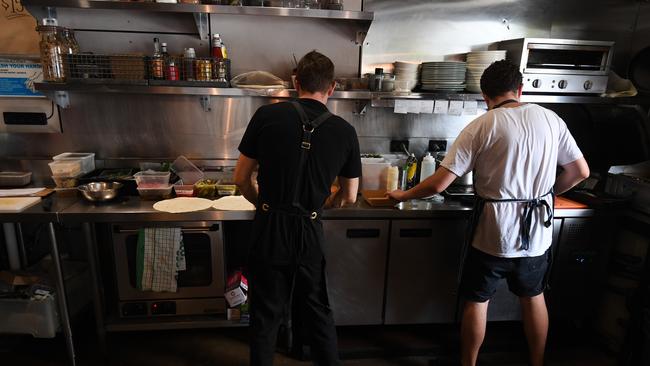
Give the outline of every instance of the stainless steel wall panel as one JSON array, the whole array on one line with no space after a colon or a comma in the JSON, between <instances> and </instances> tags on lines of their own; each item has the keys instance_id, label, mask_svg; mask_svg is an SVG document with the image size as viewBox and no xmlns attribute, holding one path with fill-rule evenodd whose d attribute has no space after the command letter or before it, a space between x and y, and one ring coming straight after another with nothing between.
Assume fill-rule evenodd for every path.
<instances>
[{"instance_id":1,"label":"stainless steel wall panel","mask_svg":"<svg viewBox=\"0 0 650 366\"><path fill-rule=\"evenodd\" d=\"M200 40L198 35L174 34L146 33L114 32L86 31L77 31L75 34L82 52L90 52L102 54L129 53L133 53L147 55L153 54L153 38L158 37L160 41L168 44L168 49L170 54L175 55L182 54L184 48L192 47L196 49L197 56L202 57L209 56L210 50L209 42Z\"/></svg>"},{"instance_id":2,"label":"stainless steel wall panel","mask_svg":"<svg viewBox=\"0 0 650 366\"><path fill-rule=\"evenodd\" d=\"M57 8L57 19L59 24L73 29L115 31L125 32L132 31L138 32L165 33L190 33L198 35L196 24L192 13L161 13L142 11L98 10L77 9L69 8Z\"/></svg>"},{"instance_id":3,"label":"stainless steel wall panel","mask_svg":"<svg viewBox=\"0 0 650 366\"><path fill-rule=\"evenodd\" d=\"M210 17L211 33L220 33L228 48L229 56L232 60L232 71L233 75L255 70L263 70L268 71L285 80L290 80L291 71L294 67L293 54L299 59L306 53L315 49L331 58L336 66L336 75L340 77L355 77L358 73L360 47L355 44L356 32L365 28L354 22L341 22L323 19L315 19L272 17L250 17L248 21L243 21L244 17L235 17L224 15L212 14Z\"/></svg>"},{"instance_id":4,"label":"stainless steel wall panel","mask_svg":"<svg viewBox=\"0 0 650 366\"><path fill-rule=\"evenodd\" d=\"M486 49L490 44L506 39L525 37L548 37L550 33L552 0L490 0L440 1L408 0L398 2L387 0L365 0L364 5L365 10L375 12L375 17L364 46L362 63L364 72L371 72L376 65L392 63L396 60L415 61L433 61L456 57L471 50Z\"/></svg>"},{"instance_id":5,"label":"stainless steel wall panel","mask_svg":"<svg viewBox=\"0 0 650 366\"><path fill-rule=\"evenodd\" d=\"M562 38L596 40L615 41L615 56L613 60L613 69L618 73L624 75L630 60L630 49L640 3L633 1L607 0L555 0L552 11L553 19L551 34L551 38Z\"/></svg>"}]
</instances>

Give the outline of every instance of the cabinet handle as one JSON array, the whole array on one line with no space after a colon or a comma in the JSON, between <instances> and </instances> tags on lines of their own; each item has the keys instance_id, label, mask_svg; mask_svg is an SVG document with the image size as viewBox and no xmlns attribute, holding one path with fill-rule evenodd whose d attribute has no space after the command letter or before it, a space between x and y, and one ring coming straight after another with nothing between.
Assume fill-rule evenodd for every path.
<instances>
[{"instance_id":1,"label":"cabinet handle","mask_svg":"<svg viewBox=\"0 0 650 366\"><path fill-rule=\"evenodd\" d=\"M348 229L345 235L349 238L376 238L380 236L380 230L378 229Z\"/></svg>"},{"instance_id":2,"label":"cabinet handle","mask_svg":"<svg viewBox=\"0 0 650 366\"><path fill-rule=\"evenodd\" d=\"M421 238L432 237L433 233L432 229L400 229L400 237L407 238Z\"/></svg>"}]
</instances>

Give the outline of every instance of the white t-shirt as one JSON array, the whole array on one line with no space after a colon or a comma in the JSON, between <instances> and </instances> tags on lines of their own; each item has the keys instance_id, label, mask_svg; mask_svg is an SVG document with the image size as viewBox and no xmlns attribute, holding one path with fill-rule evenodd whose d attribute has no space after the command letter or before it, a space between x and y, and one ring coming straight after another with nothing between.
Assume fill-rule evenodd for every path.
<instances>
[{"instance_id":1,"label":"white t-shirt","mask_svg":"<svg viewBox=\"0 0 650 366\"><path fill-rule=\"evenodd\" d=\"M534 104L526 104L513 108L500 108L490 111L471 122L460 134L441 164L456 175L461 176L472 171L476 194L487 199L533 199L547 194L554 186L557 165L563 166L579 159L583 156L565 122L554 112ZM494 256L511 258L541 256L550 247L552 240L552 226L547 228L542 224L546 219L546 210L542 207L535 209L532 218L529 250L523 250L521 244L521 227L525 204L516 202L486 203L478 223L472 245L477 249ZM552 199L549 194L544 199L552 206Z\"/></svg>"}]
</instances>

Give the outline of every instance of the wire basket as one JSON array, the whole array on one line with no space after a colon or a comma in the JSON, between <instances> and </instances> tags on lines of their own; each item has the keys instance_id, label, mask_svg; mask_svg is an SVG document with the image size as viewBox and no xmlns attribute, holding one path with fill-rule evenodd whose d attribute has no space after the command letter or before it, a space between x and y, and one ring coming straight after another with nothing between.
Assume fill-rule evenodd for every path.
<instances>
[{"instance_id":1,"label":"wire basket","mask_svg":"<svg viewBox=\"0 0 650 366\"><path fill-rule=\"evenodd\" d=\"M66 56L66 61L64 66L68 82L98 83L129 84L147 85L147 68L146 57L135 55L110 55L88 54L71 54Z\"/></svg>"},{"instance_id":2,"label":"wire basket","mask_svg":"<svg viewBox=\"0 0 650 366\"><path fill-rule=\"evenodd\" d=\"M230 86L231 71L229 59L203 58L168 57L164 59L148 57L147 61L149 68L149 85L197 86L228 87Z\"/></svg>"}]
</instances>

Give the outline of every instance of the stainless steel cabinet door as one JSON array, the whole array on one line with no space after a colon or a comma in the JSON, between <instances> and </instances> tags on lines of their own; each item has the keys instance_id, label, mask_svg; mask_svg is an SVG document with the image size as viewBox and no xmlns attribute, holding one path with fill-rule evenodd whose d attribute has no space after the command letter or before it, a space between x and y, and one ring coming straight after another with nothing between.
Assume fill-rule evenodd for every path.
<instances>
[{"instance_id":1,"label":"stainless steel cabinet door","mask_svg":"<svg viewBox=\"0 0 650 366\"><path fill-rule=\"evenodd\" d=\"M438 219L428 220L392 221L386 297L385 324L447 323L453 322L455 314L457 279L461 250L465 238L466 224L465 219Z\"/></svg>"},{"instance_id":2,"label":"stainless steel cabinet door","mask_svg":"<svg viewBox=\"0 0 650 366\"><path fill-rule=\"evenodd\" d=\"M327 220L323 222L325 239L324 248L327 266L329 297L334 314L336 325L362 325L381 324L383 307L389 224L389 220Z\"/></svg>"}]
</instances>

